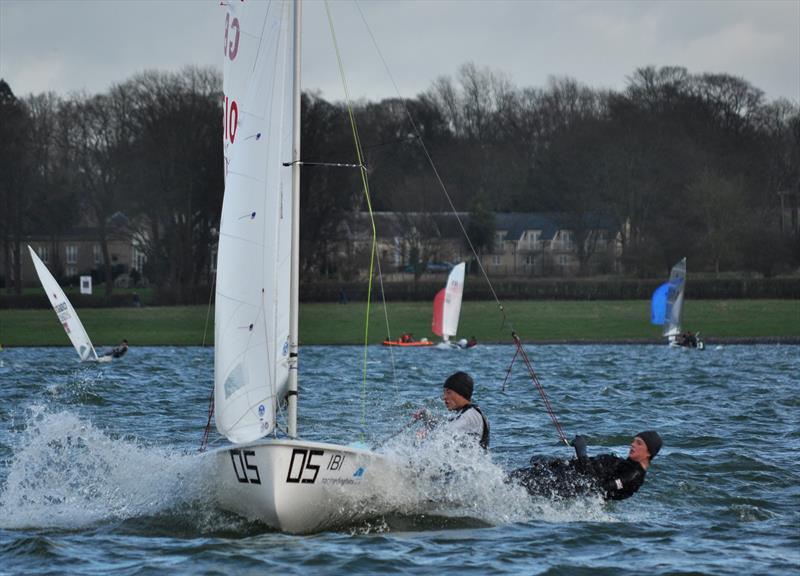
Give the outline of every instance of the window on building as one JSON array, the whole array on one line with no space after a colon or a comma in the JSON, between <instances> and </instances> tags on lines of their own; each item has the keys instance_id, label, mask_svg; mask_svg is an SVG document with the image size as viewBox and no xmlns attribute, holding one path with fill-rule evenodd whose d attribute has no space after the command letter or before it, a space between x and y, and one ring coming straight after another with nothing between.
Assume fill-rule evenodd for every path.
<instances>
[{"instance_id":1,"label":"window on building","mask_svg":"<svg viewBox=\"0 0 800 576\"><path fill-rule=\"evenodd\" d=\"M504 240L505 240L506 232L504 231L502 232L495 232L495 244L494 248L497 250L502 249Z\"/></svg>"},{"instance_id":2,"label":"window on building","mask_svg":"<svg viewBox=\"0 0 800 576\"><path fill-rule=\"evenodd\" d=\"M526 232L527 240L527 248L533 249L537 247L540 240L541 234L541 230L530 230Z\"/></svg>"},{"instance_id":3,"label":"window on building","mask_svg":"<svg viewBox=\"0 0 800 576\"><path fill-rule=\"evenodd\" d=\"M499 255L492 255L491 261L492 265L497 266L501 264L501 256Z\"/></svg>"},{"instance_id":4,"label":"window on building","mask_svg":"<svg viewBox=\"0 0 800 576\"><path fill-rule=\"evenodd\" d=\"M74 277L78 274L76 266L66 266L65 273L67 277Z\"/></svg>"},{"instance_id":5,"label":"window on building","mask_svg":"<svg viewBox=\"0 0 800 576\"><path fill-rule=\"evenodd\" d=\"M66 264L77 264L78 250L77 245L66 245Z\"/></svg>"},{"instance_id":6,"label":"window on building","mask_svg":"<svg viewBox=\"0 0 800 576\"><path fill-rule=\"evenodd\" d=\"M559 255L558 258L558 262L561 267L563 267L567 266L568 262L568 257L565 255Z\"/></svg>"},{"instance_id":7,"label":"window on building","mask_svg":"<svg viewBox=\"0 0 800 576\"><path fill-rule=\"evenodd\" d=\"M606 249L608 241L607 235L607 231L603 229L597 231L597 240L596 244L598 249Z\"/></svg>"},{"instance_id":8,"label":"window on building","mask_svg":"<svg viewBox=\"0 0 800 576\"><path fill-rule=\"evenodd\" d=\"M532 255L526 255L525 258L525 264L528 265L533 265L535 261L535 257Z\"/></svg>"},{"instance_id":9,"label":"window on building","mask_svg":"<svg viewBox=\"0 0 800 576\"><path fill-rule=\"evenodd\" d=\"M103 262L103 258L101 246L98 244L94 244L93 249L93 256L95 265L101 265Z\"/></svg>"}]
</instances>

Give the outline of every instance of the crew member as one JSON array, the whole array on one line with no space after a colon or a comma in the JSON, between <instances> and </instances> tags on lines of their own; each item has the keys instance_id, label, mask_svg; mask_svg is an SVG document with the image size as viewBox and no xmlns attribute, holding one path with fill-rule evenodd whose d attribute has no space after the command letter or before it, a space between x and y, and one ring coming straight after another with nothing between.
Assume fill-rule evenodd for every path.
<instances>
[{"instance_id":1,"label":"crew member","mask_svg":"<svg viewBox=\"0 0 800 576\"><path fill-rule=\"evenodd\" d=\"M480 408L471 402L474 386L473 380L467 373L460 371L448 377L443 385L443 400L447 409L455 415L447 424L447 430L456 435L462 435L473 438L486 450L489 446L490 429L488 421ZM425 419L429 423L428 413L423 409L414 414L414 420Z\"/></svg>"},{"instance_id":2,"label":"crew member","mask_svg":"<svg viewBox=\"0 0 800 576\"><path fill-rule=\"evenodd\" d=\"M119 358L125 355L128 349L128 341L125 339L123 339L120 345L104 353L103 356L110 356L113 358Z\"/></svg>"},{"instance_id":3,"label":"crew member","mask_svg":"<svg viewBox=\"0 0 800 576\"><path fill-rule=\"evenodd\" d=\"M572 443L576 453L576 459L568 461L557 459L534 456L529 467L516 470L510 473L509 479L523 485L532 495L543 496L572 497L592 493L598 493L606 499L621 500L632 496L644 483L645 476L652 460L658 454L663 442L656 431L645 431L636 435L631 444L626 460L611 454L604 454L589 458L586 451L587 443L583 436L577 435Z\"/></svg>"}]
</instances>

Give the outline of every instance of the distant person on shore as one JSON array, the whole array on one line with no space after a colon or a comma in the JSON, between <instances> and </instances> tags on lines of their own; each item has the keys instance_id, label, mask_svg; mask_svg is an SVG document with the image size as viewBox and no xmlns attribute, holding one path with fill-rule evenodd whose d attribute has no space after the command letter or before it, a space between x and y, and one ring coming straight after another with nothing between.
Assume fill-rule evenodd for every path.
<instances>
[{"instance_id":1,"label":"distant person on shore","mask_svg":"<svg viewBox=\"0 0 800 576\"><path fill-rule=\"evenodd\" d=\"M141 307L141 300L138 294L139 293L134 292L132 296L132 303L133 307Z\"/></svg>"},{"instance_id":2,"label":"distant person on shore","mask_svg":"<svg viewBox=\"0 0 800 576\"><path fill-rule=\"evenodd\" d=\"M128 349L128 341L125 339L123 339L120 345L104 353L103 356L110 356L113 358L119 358L123 356L127 353Z\"/></svg>"},{"instance_id":3,"label":"distant person on shore","mask_svg":"<svg viewBox=\"0 0 800 576\"><path fill-rule=\"evenodd\" d=\"M577 435L571 443L576 453L576 458L568 461L560 459L535 456L531 459L531 466L512 471L509 475L509 481L515 482L526 488L531 495L566 498L599 493L605 500L622 500L630 497L643 485L646 473L652 460L658 454L663 442L656 431L645 431L636 435L631 444L626 460L612 454L603 454L589 458L586 451L587 441L583 436Z\"/></svg>"},{"instance_id":4,"label":"distant person on shore","mask_svg":"<svg viewBox=\"0 0 800 576\"><path fill-rule=\"evenodd\" d=\"M480 408L471 402L474 386L473 379L465 372L459 371L448 377L443 385L443 400L447 409L456 414L446 424L446 430L454 435L462 435L476 440L482 448L489 449L490 430L488 421ZM427 410L421 409L413 415L414 420L424 420L427 428L420 431L419 438L425 438L428 429L432 429L436 424L431 418Z\"/></svg>"}]
</instances>

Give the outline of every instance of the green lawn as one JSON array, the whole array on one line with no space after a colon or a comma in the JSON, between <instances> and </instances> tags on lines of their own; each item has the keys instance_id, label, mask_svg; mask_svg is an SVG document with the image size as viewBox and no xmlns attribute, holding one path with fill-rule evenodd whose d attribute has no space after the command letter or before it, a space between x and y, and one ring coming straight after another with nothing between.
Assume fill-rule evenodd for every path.
<instances>
[{"instance_id":1,"label":"green lawn","mask_svg":"<svg viewBox=\"0 0 800 576\"><path fill-rule=\"evenodd\" d=\"M560 340L644 340L660 338L660 328L649 324L649 301L510 301L505 304L505 318L523 339L529 341ZM125 337L134 345L199 345L203 343L208 308L203 306L187 307L153 307L80 310L80 316L94 343L99 346L116 344ZM686 301L684 313L684 329L702 332L706 338L800 337L800 300L739 300L717 301ZM365 308L364 304L352 302L346 305L330 304L303 304L300 313L300 337L303 344L347 344L363 342ZM53 311L49 310L0 310L0 343L6 346L66 345L68 341ZM507 341L510 329L503 325L503 315L495 304L483 302L464 302L459 331L463 337L474 335L482 342ZM390 304L388 308L389 327L394 338L404 331L413 332L416 338L431 337L431 302L403 302ZM379 343L387 333L385 316L382 306L373 306L370 319L369 342ZM213 344L213 313L212 309L205 336L206 345Z\"/></svg>"}]
</instances>

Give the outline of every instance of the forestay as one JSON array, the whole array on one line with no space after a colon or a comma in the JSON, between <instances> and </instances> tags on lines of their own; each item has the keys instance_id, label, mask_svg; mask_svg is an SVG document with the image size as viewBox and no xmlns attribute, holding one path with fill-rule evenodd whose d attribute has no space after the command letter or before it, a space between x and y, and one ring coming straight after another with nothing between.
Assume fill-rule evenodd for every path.
<instances>
[{"instance_id":1,"label":"forestay","mask_svg":"<svg viewBox=\"0 0 800 576\"><path fill-rule=\"evenodd\" d=\"M32 248L28 246L29 251L41 283L56 314L70 340L82 361L97 361L98 357L91 341L75 310L58 283Z\"/></svg>"},{"instance_id":2,"label":"forestay","mask_svg":"<svg viewBox=\"0 0 800 576\"><path fill-rule=\"evenodd\" d=\"M282 165L292 157L292 63L294 51L291 35L293 7L291 2L229 2L227 6L224 67L224 136L225 188L218 250L215 317L215 420L218 431L234 443L249 442L270 433L274 428L279 401L285 396L288 382L289 292L291 233L291 169Z\"/></svg>"}]
</instances>

